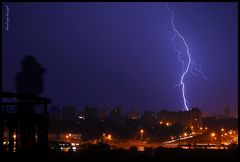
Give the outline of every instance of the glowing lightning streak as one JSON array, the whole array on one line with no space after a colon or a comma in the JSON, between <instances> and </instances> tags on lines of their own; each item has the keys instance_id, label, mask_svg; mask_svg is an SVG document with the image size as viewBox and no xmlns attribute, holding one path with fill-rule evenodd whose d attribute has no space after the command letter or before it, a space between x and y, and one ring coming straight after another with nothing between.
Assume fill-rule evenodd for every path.
<instances>
[{"instance_id":1,"label":"glowing lightning streak","mask_svg":"<svg viewBox=\"0 0 240 162\"><path fill-rule=\"evenodd\" d=\"M186 70L184 71L181 77L180 83L178 83L182 85L182 94L184 102L185 110L188 111L189 109L187 105L187 101L185 95L185 89L184 78L188 71L191 63L191 56L189 50L188 44L186 42L184 38L178 31L175 27L174 24L174 16L175 16L173 11L169 8L167 3L166 2L166 7L169 12L171 13L172 17L171 22L174 32L181 38L183 42L186 47L186 50L188 51L186 51L188 58ZM180 55L179 53L178 56Z\"/></svg>"},{"instance_id":2,"label":"glowing lightning streak","mask_svg":"<svg viewBox=\"0 0 240 162\"><path fill-rule=\"evenodd\" d=\"M169 8L167 3L166 2L166 7L167 9L171 14L172 15L171 24L176 35L173 36L172 39L174 47L175 52L176 50L177 55L177 59L182 65L183 74L182 74L180 83L174 86L174 87L182 85L182 94L184 102L185 110L187 110L188 112L189 109L187 105L187 101L185 95L185 89L184 78L189 70L190 67L191 69L191 74L193 74L195 76L201 77L206 80L206 79L210 79L202 72L200 65L196 64L191 58L188 45L185 40L183 36L178 32L174 25L174 12L170 9ZM184 71L184 63L185 63L181 58L181 51L177 49L175 40L176 38L177 35L183 42L186 47L187 51L188 60L186 69Z\"/></svg>"}]
</instances>

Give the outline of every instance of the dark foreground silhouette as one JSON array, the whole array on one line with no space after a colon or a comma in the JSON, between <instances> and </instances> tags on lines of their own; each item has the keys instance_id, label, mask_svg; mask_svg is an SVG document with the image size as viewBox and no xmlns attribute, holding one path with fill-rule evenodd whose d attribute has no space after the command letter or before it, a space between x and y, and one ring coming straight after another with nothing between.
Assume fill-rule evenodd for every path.
<instances>
[{"instance_id":1,"label":"dark foreground silhouette","mask_svg":"<svg viewBox=\"0 0 240 162\"><path fill-rule=\"evenodd\" d=\"M2 161L2 157L1 154L3 150L7 150L10 154L16 151L26 150L30 149L47 150L48 146L48 124L47 105L50 104L50 100L39 96L43 91L43 75L45 70L37 61L33 56L28 55L22 59L22 70L16 74L16 89L17 93L9 92L1 92L0 124L0 161ZM3 141L7 141L9 143L4 146Z\"/></svg>"},{"instance_id":2,"label":"dark foreground silhouette","mask_svg":"<svg viewBox=\"0 0 240 162\"><path fill-rule=\"evenodd\" d=\"M238 148L231 149L227 150L188 150L176 148L173 149L160 147L155 149L149 148L145 148L145 151L139 152L136 147L133 147L128 150L119 149L113 148L111 146L104 144L93 145L89 144L84 146L80 151L76 152L67 152L53 151L49 150L48 152L40 152L32 150L27 151L23 152L19 152L11 155L6 155L2 157L3 161L77 161L136 161L196 161L194 160L201 161L239 161L238 153Z\"/></svg>"},{"instance_id":3,"label":"dark foreground silhouette","mask_svg":"<svg viewBox=\"0 0 240 162\"><path fill-rule=\"evenodd\" d=\"M43 91L43 75L45 71L45 67L44 69L37 60L33 56L29 55L26 55L22 60L22 71L18 72L16 76L16 86L17 92L23 94L38 95L42 93Z\"/></svg>"}]
</instances>

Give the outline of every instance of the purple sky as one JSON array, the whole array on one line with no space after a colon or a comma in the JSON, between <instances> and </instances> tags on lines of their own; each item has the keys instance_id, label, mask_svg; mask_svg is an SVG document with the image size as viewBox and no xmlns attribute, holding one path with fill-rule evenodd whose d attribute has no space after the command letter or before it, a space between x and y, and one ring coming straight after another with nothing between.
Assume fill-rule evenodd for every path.
<instances>
[{"instance_id":1,"label":"purple sky","mask_svg":"<svg viewBox=\"0 0 240 162\"><path fill-rule=\"evenodd\" d=\"M157 111L164 108L170 110L183 110L183 102L180 87L174 89L173 86L178 83L181 76L181 65L176 59L177 55L173 48L171 38L174 33L171 27L171 14L165 9L165 3L6 3L2 5L3 11L2 35L3 45L2 55L3 61L2 70L3 78L2 82L3 90L15 92L15 74L21 70L21 59L28 54L35 56L47 71L44 76L45 84L44 96L50 98L53 104L61 107L69 104L81 109L85 104L92 104L101 107L119 105L126 111L136 108L140 111L145 110L152 110ZM201 66L204 73L211 78L207 80L195 77L189 73L186 77L186 95L189 107L198 107L206 114L221 114L225 106L229 105L233 113L237 114L237 94L238 38L237 3L198 3L169 3L169 7L175 12L175 26L185 38L189 46L192 59ZM5 23L9 17L8 32ZM8 4L9 11L5 8ZM9 16L5 16L8 11Z\"/></svg>"}]
</instances>

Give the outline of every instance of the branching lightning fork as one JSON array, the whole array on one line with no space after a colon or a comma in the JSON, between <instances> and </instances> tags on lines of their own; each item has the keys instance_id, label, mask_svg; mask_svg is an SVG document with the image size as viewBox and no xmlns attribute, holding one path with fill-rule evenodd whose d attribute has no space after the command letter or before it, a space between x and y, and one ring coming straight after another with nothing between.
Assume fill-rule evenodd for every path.
<instances>
[{"instance_id":1,"label":"branching lightning fork","mask_svg":"<svg viewBox=\"0 0 240 162\"><path fill-rule=\"evenodd\" d=\"M191 67L191 73L196 76L200 76L204 78L204 79L208 79L208 78L201 70L201 69L200 65L196 64L192 59L190 53L189 47L185 39L181 33L177 30L174 24L174 20L175 16L174 12L168 7L168 3L166 3L166 8L171 14L171 24L173 29L175 33L175 34L172 39L174 44L174 49L177 53L177 59L182 65L183 72L181 77L180 80L179 84L175 85L178 86L182 86L182 94L184 106L184 108L187 112L189 109L186 98L185 91L185 86L184 79L188 72ZM182 53L181 51L177 49L176 44L176 40L175 42L176 37L180 38L184 44L186 48L186 52L187 60L186 62L180 58ZM186 68L184 70L184 66L186 63ZM197 73L199 74L196 74Z\"/></svg>"}]
</instances>

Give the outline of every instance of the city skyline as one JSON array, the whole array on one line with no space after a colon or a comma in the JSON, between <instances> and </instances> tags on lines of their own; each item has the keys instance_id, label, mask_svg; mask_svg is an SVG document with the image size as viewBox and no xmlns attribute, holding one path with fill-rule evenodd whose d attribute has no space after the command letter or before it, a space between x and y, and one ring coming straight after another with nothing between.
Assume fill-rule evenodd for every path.
<instances>
[{"instance_id":1,"label":"city skyline","mask_svg":"<svg viewBox=\"0 0 240 162\"><path fill-rule=\"evenodd\" d=\"M47 71L44 75L44 90L42 95L51 99L53 104L62 107L66 105L72 105L78 108L88 105L95 105L101 107L121 106L127 112L134 108L138 108L140 112L146 109L157 111L161 108L173 111L182 111L184 106L179 88L172 88L179 80L181 73L181 64L178 63L171 39L173 32L171 26L171 18L163 3L59 3L55 4L49 3L41 3L37 5L33 3L2 3L3 12L9 14L8 30L2 27L3 37L3 71L2 87L4 91L16 92L15 79L16 75L21 69L21 61L25 55L33 55ZM186 79L186 93L190 107L198 107L202 112L210 114L222 113L225 107L229 106L235 116L238 110L237 95L237 59L237 32L237 3L204 3L169 3L170 8L175 11L175 24L187 40L194 60L201 66L204 73L211 77L207 81L189 74ZM7 19L6 14L2 14L3 22Z\"/></svg>"}]
</instances>

